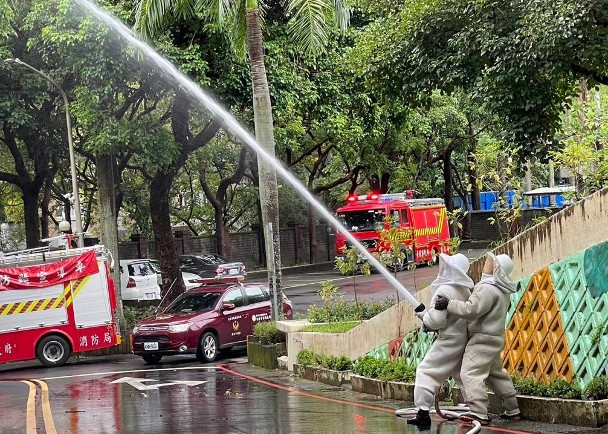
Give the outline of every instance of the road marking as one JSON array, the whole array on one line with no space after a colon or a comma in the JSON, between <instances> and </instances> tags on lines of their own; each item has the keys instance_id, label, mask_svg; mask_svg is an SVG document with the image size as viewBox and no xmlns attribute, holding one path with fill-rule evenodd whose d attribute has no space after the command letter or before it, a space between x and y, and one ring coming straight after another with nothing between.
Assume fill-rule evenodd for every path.
<instances>
[{"instance_id":1,"label":"road marking","mask_svg":"<svg viewBox=\"0 0 608 434\"><path fill-rule=\"evenodd\" d=\"M153 384L149 385L144 384L144 382L153 382L159 380L141 378L129 377L124 377L113 381L109 384L117 384L126 383L130 385L140 391L147 390L157 390L161 387L179 385L184 385L189 387L196 386L206 383L208 381L195 381L177 380L166 383Z\"/></svg>"},{"instance_id":2,"label":"road marking","mask_svg":"<svg viewBox=\"0 0 608 434\"><path fill-rule=\"evenodd\" d=\"M46 434L58 434L55 428L54 421L52 415L52 411L50 405L49 394L49 390L47 385L44 381L36 380L31 380L40 386L41 390L41 404L45 429Z\"/></svg>"},{"instance_id":3,"label":"road marking","mask_svg":"<svg viewBox=\"0 0 608 434\"><path fill-rule=\"evenodd\" d=\"M149 369L134 370L116 371L105 372L91 373L71 375L51 377L42 378L41 380L45 381L72 378L89 377L122 374L145 372L170 371L193 370L207 369L208 370L215 370L219 368L216 366L201 366L197 367L191 367L171 368Z\"/></svg>"},{"instance_id":4,"label":"road marking","mask_svg":"<svg viewBox=\"0 0 608 434\"><path fill-rule=\"evenodd\" d=\"M29 388L26 411L26 434L37 434L35 403L36 403L36 385L33 383L28 381L22 380L21 382L28 384Z\"/></svg>"}]
</instances>

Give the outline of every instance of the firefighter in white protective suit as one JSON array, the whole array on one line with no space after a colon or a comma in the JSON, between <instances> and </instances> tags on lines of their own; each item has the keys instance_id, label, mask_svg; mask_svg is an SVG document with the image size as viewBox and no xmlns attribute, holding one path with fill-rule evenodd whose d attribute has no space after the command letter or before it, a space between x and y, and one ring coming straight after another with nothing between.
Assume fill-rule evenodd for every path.
<instances>
[{"instance_id":1,"label":"firefighter in white protective suit","mask_svg":"<svg viewBox=\"0 0 608 434\"><path fill-rule=\"evenodd\" d=\"M441 311L434 309L434 305L439 296L449 299L465 301L470 297L473 282L467 274L469 266L469 261L466 256L459 254L451 255L439 254L439 270L437 278L431 284L433 294L429 310L420 315L426 329L434 330L438 332L437 338L421 362L417 367L414 394L414 403L418 410L415 418L409 419L408 424L416 425L422 429L430 428L431 421L429 412L434 403L434 396L443 382L452 376L460 383L459 376L463 354L468 340L466 320L458 318L450 318L446 310Z\"/></svg>"},{"instance_id":2,"label":"firefighter in white protective suit","mask_svg":"<svg viewBox=\"0 0 608 434\"><path fill-rule=\"evenodd\" d=\"M461 377L465 390L470 412L463 415L463 419L475 419L483 425L489 424L488 409L488 397L484 380L501 401L504 412L501 416L508 419L520 419L520 412L513 383L507 372L502 369L501 353L504 343L505 322L510 302L510 295L516 291L516 287L509 275L513 269L513 263L510 257L503 254L496 256L489 253L484 266L481 279L475 286L471 295L467 301L440 296L433 307L437 310L447 309L448 318L461 318L468 321L469 341L466 346L462 362Z\"/></svg>"}]
</instances>

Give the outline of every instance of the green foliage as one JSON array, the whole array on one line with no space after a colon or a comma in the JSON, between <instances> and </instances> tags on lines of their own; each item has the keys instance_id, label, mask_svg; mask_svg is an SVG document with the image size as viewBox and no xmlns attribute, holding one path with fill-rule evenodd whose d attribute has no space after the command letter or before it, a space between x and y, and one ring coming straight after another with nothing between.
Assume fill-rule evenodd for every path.
<instances>
[{"instance_id":1,"label":"green foliage","mask_svg":"<svg viewBox=\"0 0 608 434\"><path fill-rule=\"evenodd\" d=\"M356 361L353 368L354 373L368 378L377 379L384 381L390 381L412 383L415 379L415 374L416 370L415 366L410 365L402 358L398 358L394 361L383 359L379 359L369 356L364 356Z\"/></svg>"},{"instance_id":2,"label":"green foliage","mask_svg":"<svg viewBox=\"0 0 608 434\"><path fill-rule=\"evenodd\" d=\"M308 366L316 366L338 371L345 371L352 370L353 365L352 361L345 356L328 356L316 353L308 349L304 349L297 354L297 363Z\"/></svg>"},{"instance_id":3,"label":"green foliage","mask_svg":"<svg viewBox=\"0 0 608 434\"><path fill-rule=\"evenodd\" d=\"M391 299L387 299L383 302L372 300L359 303L358 307L355 302L345 302L341 300L336 301L328 306L321 306L311 305L308 310L308 315L307 319L312 323L317 323L350 322L370 319L375 316L396 304L395 300Z\"/></svg>"},{"instance_id":4,"label":"green foliage","mask_svg":"<svg viewBox=\"0 0 608 434\"><path fill-rule=\"evenodd\" d=\"M123 310L126 323L126 329L130 331L141 320L151 316L155 313L157 307L151 306L132 306L124 305Z\"/></svg>"},{"instance_id":5,"label":"green foliage","mask_svg":"<svg viewBox=\"0 0 608 434\"><path fill-rule=\"evenodd\" d=\"M341 255L335 258L335 263L336 267L342 275L355 275L358 273L368 276L371 274L371 269L370 265L361 254L356 247L353 246L342 250Z\"/></svg>"},{"instance_id":6,"label":"green foliage","mask_svg":"<svg viewBox=\"0 0 608 434\"><path fill-rule=\"evenodd\" d=\"M286 334L278 329L275 322L262 321L254 325L253 331L253 335L259 337L266 338L270 344L274 344L284 342L286 341Z\"/></svg>"},{"instance_id":7,"label":"green foliage","mask_svg":"<svg viewBox=\"0 0 608 434\"><path fill-rule=\"evenodd\" d=\"M593 331L590 336L590 340L592 344L592 345L596 345L600 343L601 342L601 338L604 334L605 330L607 326L605 325L599 325L593 329Z\"/></svg>"},{"instance_id":8,"label":"green foliage","mask_svg":"<svg viewBox=\"0 0 608 434\"><path fill-rule=\"evenodd\" d=\"M567 399L581 399L583 395L581 389L576 382L571 382L561 379L557 379L549 383L544 383L533 378L524 378L514 374L512 377L515 388L518 394L543 397L549 397Z\"/></svg>"},{"instance_id":9,"label":"green foliage","mask_svg":"<svg viewBox=\"0 0 608 434\"><path fill-rule=\"evenodd\" d=\"M361 323L360 321L351 321L349 322L334 322L327 324L312 324L306 327L301 331L306 332L332 333L343 333L348 331L352 329Z\"/></svg>"},{"instance_id":10,"label":"green foliage","mask_svg":"<svg viewBox=\"0 0 608 434\"><path fill-rule=\"evenodd\" d=\"M599 400L608 399L608 376L604 375L593 378L587 386L583 394L583 399L595 400Z\"/></svg>"}]
</instances>

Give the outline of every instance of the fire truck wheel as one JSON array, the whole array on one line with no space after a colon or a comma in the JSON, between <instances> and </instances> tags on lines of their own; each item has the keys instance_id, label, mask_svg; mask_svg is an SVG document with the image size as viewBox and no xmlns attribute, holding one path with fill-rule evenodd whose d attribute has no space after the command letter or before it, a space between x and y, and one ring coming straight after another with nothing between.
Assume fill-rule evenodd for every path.
<instances>
[{"instance_id":1,"label":"fire truck wheel","mask_svg":"<svg viewBox=\"0 0 608 434\"><path fill-rule=\"evenodd\" d=\"M70 346L67 340L61 336L57 335L51 335L43 338L38 342L36 349L36 354L41 363L48 367L61 366L66 363L71 354Z\"/></svg>"},{"instance_id":2,"label":"fire truck wheel","mask_svg":"<svg viewBox=\"0 0 608 434\"><path fill-rule=\"evenodd\" d=\"M145 354L147 355L142 355L142 359L148 364L158 364L161 360L163 356L158 354Z\"/></svg>"},{"instance_id":3,"label":"fire truck wheel","mask_svg":"<svg viewBox=\"0 0 608 434\"><path fill-rule=\"evenodd\" d=\"M213 362L217 357L219 350L219 345L218 340L215 334L211 332L207 332L202 335L199 346L197 357L202 362Z\"/></svg>"}]
</instances>

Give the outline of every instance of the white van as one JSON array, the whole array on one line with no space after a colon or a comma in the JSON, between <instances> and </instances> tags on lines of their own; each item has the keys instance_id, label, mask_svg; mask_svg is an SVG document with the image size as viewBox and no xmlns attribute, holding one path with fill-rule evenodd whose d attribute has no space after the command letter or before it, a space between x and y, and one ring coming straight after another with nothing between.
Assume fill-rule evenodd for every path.
<instances>
[{"instance_id":1,"label":"white van","mask_svg":"<svg viewBox=\"0 0 608 434\"><path fill-rule=\"evenodd\" d=\"M161 298L161 292L156 272L148 259L134 259L130 260L120 260L121 286L121 294L123 300L157 300Z\"/></svg>"}]
</instances>

